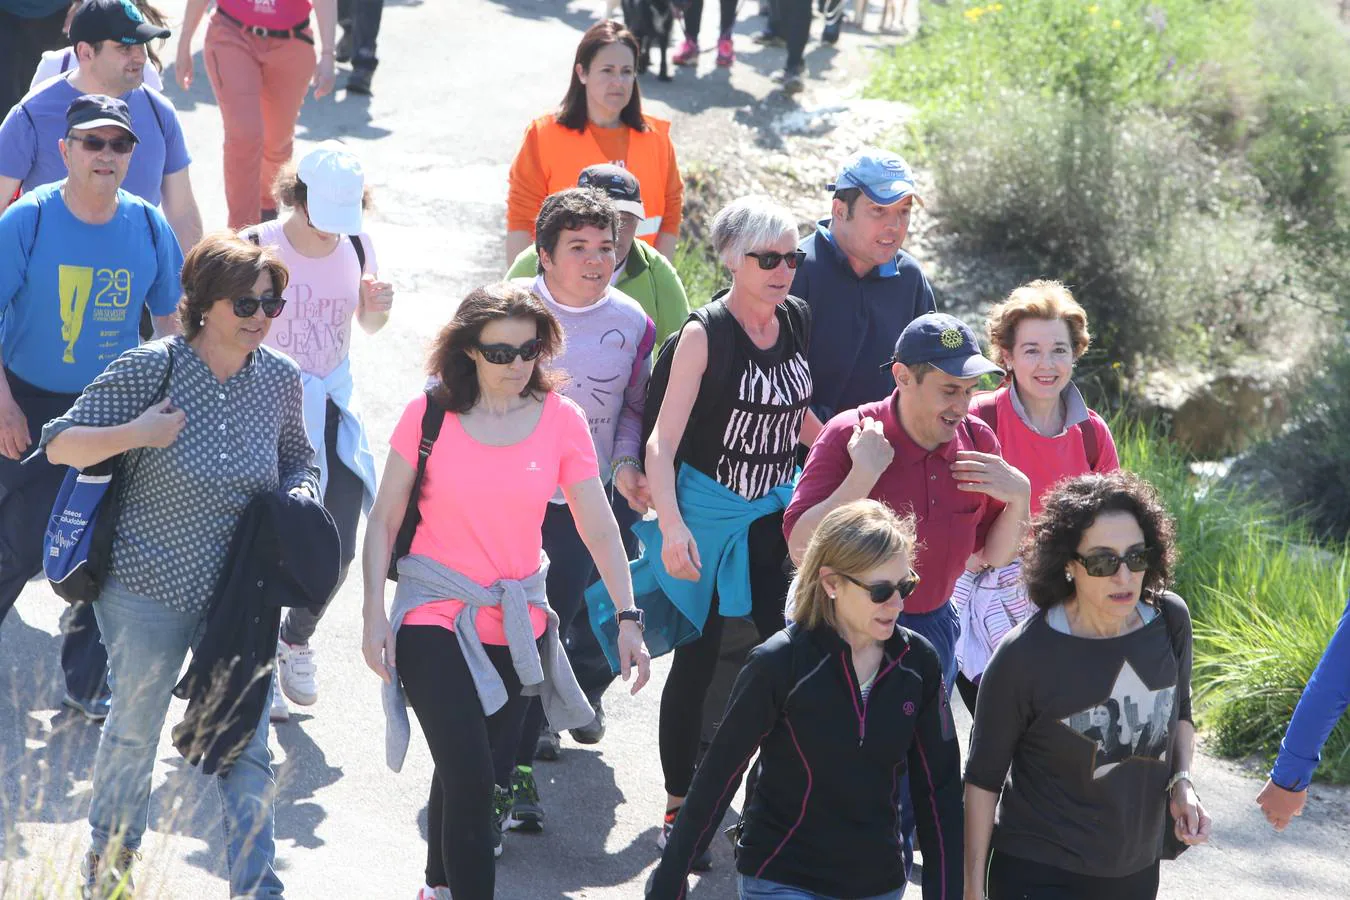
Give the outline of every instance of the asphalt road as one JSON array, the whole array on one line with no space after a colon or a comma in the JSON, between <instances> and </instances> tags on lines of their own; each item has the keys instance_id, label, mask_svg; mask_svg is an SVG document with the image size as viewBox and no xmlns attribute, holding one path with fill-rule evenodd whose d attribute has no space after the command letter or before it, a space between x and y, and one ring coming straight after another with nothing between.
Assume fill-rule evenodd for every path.
<instances>
[{"instance_id":1,"label":"asphalt road","mask_svg":"<svg viewBox=\"0 0 1350 900\"><path fill-rule=\"evenodd\" d=\"M353 351L358 390L378 458L401 408L420 388L426 344L469 288L500 276L506 171L527 120L550 109L561 96L578 33L592 21L601 1L567 4L557 0L460 0L436 3L387 0L375 96L311 100L300 117L299 146L337 136L359 148L377 198L370 225L383 275L397 286L394 316L386 330L372 339L357 333ZM279 788L276 812L279 868L291 898L412 898L423 879L426 792L432 764L419 735L399 776L385 767L378 682L360 659L360 586L351 578L315 637L321 700L273 731ZM98 730L60 709L57 628L62 605L39 583L26 592L0 632L0 897L74 897ZM658 661L653 682L636 699L615 688L608 697L609 735L594 749L567 743L562 761L537 767L550 822L540 836L509 836L499 868L498 897L634 899L658 855L654 847L663 801L655 735L666 661ZM1199 787L1217 824L1214 844L1165 867L1163 896L1247 900L1281 897L1338 898L1350 897L1350 805L1346 792L1317 789L1311 812L1284 836L1269 831L1251 804L1260 782L1235 766L1205 758L1197 765ZM185 767L168 742L167 729L153 777L152 822L138 876L142 897L218 897L226 894L218 801L211 783ZM676 137L692 135L684 159L698 157L697 141L716 140L719 128L786 104L767 79L783 52L760 50L747 39L754 23L743 19L736 42L742 58L730 73L716 70L706 52L696 74L682 69L670 86L643 81L656 110L676 118ZM198 59L198 83L188 95L171 87L194 157L194 182L208 228L224 226L219 116ZM836 72L855 71L868 38L846 34L839 51L817 47L808 59L817 73L834 59ZM732 863L725 844L716 842L714 871L700 879L693 897L733 897ZM183 705L175 702L167 724L176 722ZM177 14L182 1L163 4Z\"/></svg>"}]
</instances>

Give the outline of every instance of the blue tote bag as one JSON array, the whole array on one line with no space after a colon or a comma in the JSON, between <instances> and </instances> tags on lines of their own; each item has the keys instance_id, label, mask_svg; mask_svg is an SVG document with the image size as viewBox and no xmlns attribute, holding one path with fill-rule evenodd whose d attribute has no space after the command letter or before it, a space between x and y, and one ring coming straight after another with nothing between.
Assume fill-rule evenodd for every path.
<instances>
[{"instance_id":1,"label":"blue tote bag","mask_svg":"<svg viewBox=\"0 0 1350 900\"><path fill-rule=\"evenodd\" d=\"M44 573L56 594L71 604L96 601L109 571L113 540L120 515L124 482L134 477L141 456L139 452L129 472L124 465L127 454L120 454L82 470L68 469L55 501L44 538ZM173 356L170 348L168 364L155 401L165 398L173 368Z\"/></svg>"}]
</instances>

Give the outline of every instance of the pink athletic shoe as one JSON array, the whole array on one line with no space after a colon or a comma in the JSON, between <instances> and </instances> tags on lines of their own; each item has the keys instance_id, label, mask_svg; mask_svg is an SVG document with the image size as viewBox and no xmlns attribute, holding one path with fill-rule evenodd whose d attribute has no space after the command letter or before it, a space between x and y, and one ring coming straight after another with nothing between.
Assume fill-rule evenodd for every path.
<instances>
[{"instance_id":1,"label":"pink athletic shoe","mask_svg":"<svg viewBox=\"0 0 1350 900\"><path fill-rule=\"evenodd\" d=\"M735 57L732 39L729 35L720 38L717 44L717 53L716 64L720 67L729 67L734 63Z\"/></svg>"},{"instance_id":2,"label":"pink athletic shoe","mask_svg":"<svg viewBox=\"0 0 1350 900\"><path fill-rule=\"evenodd\" d=\"M697 45L693 40L686 39L672 58L672 62L676 65L685 66L696 65L699 52Z\"/></svg>"}]
</instances>

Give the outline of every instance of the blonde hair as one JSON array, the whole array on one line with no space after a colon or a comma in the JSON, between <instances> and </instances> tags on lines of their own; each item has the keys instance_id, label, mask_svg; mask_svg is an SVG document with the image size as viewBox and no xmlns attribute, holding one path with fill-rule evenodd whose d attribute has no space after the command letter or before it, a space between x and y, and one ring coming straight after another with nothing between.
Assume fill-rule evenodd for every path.
<instances>
[{"instance_id":1,"label":"blonde hair","mask_svg":"<svg viewBox=\"0 0 1350 900\"><path fill-rule=\"evenodd\" d=\"M855 575L870 570L901 554L913 558L916 545L915 517L911 514L901 517L886 505L875 500L865 499L847 503L826 515L810 540L797 575L792 621L810 630L824 623L837 628L835 601L828 595L821 581L820 570L824 567Z\"/></svg>"},{"instance_id":2,"label":"blonde hair","mask_svg":"<svg viewBox=\"0 0 1350 900\"><path fill-rule=\"evenodd\" d=\"M986 330L995 363L1010 372L1017 328L1024 320L1033 319L1065 322L1068 327L1074 360L1080 359L1090 344L1086 312L1063 283L1056 280L1037 279L1012 290L1007 299L991 310L986 321Z\"/></svg>"}]
</instances>

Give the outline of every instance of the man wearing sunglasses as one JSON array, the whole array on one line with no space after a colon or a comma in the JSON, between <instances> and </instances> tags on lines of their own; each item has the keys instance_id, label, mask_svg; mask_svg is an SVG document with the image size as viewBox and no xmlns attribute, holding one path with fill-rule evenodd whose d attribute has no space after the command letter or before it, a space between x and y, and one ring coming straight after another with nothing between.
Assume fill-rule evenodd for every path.
<instances>
[{"instance_id":1,"label":"man wearing sunglasses","mask_svg":"<svg viewBox=\"0 0 1350 900\"><path fill-rule=\"evenodd\" d=\"M833 192L830 216L818 222L816 230L799 243L805 255L794 276L790 294L806 300L812 311L813 333L808 358L813 382L812 413L823 423L840 411L885 398L894 386L883 365L890 357L892 336L899 334L914 318L936 310L933 292L915 259L903 250L916 193L913 172L899 155L869 147L848 158L827 188Z\"/></svg>"},{"instance_id":2,"label":"man wearing sunglasses","mask_svg":"<svg viewBox=\"0 0 1350 900\"><path fill-rule=\"evenodd\" d=\"M783 521L792 559L799 561L815 529L829 512L848 502L866 497L880 501L901 513L912 510L916 517L919 550L914 568L922 580L905 602L900 624L926 637L938 653L947 690L955 683L959 621L949 601L955 584L976 550L987 565L1004 566L1013 560L1030 518L1030 481L1001 458L997 436L984 422L966 413L981 376L1003 372L981 354L975 334L966 324L949 315L928 312L907 325L895 345L888 371L896 387L889 398L840 413L826 424L811 449ZM906 847L913 829L913 811L905 804Z\"/></svg>"},{"instance_id":3,"label":"man wearing sunglasses","mask_svg":"<svg viewBox=\"0 0 1350 900\"><path fill-rule=\"evenodd\" d=\"M177 330L173 315L177 305L183 257L167 221L157 207L119 189L138 141L125 103L106 95L79 96L69 107L60 152L70 174L64 180L32 190L0 215L0 468L0 619L10 610L26 582L42 571L42 541L49 514L65 472L39 456L21 464L45 422L62 414L111 361L136 344L142 308L147 306L164 334ZM97 720L107 715L106 657L92 613L87 606L73 608L62 653L67 683L66 704Z\"/></svg>"},{"instance_id":4,"label":"man wearing sunglasses","mask_svg":"<svg viewBox=\"0 0 1350 900\"><path fill-rule=\"evenodd\" d=\"M127 105L130 123L141 138L124 174L123 189L162 208L182 247L190 248L201 238L202 226L189 175L190 159L175 108L162 94L143 85L148 42L169 37L169 30L149 24L130 0L88 0L76 12L69 27L76 62L75 68L36 87L11 108L0 127L0 207L20 188L26 192L64 178L68 172L58 144L66 135L66 110L81 95L99 94L119 98Z\"/></svg>"}]
</instances>

